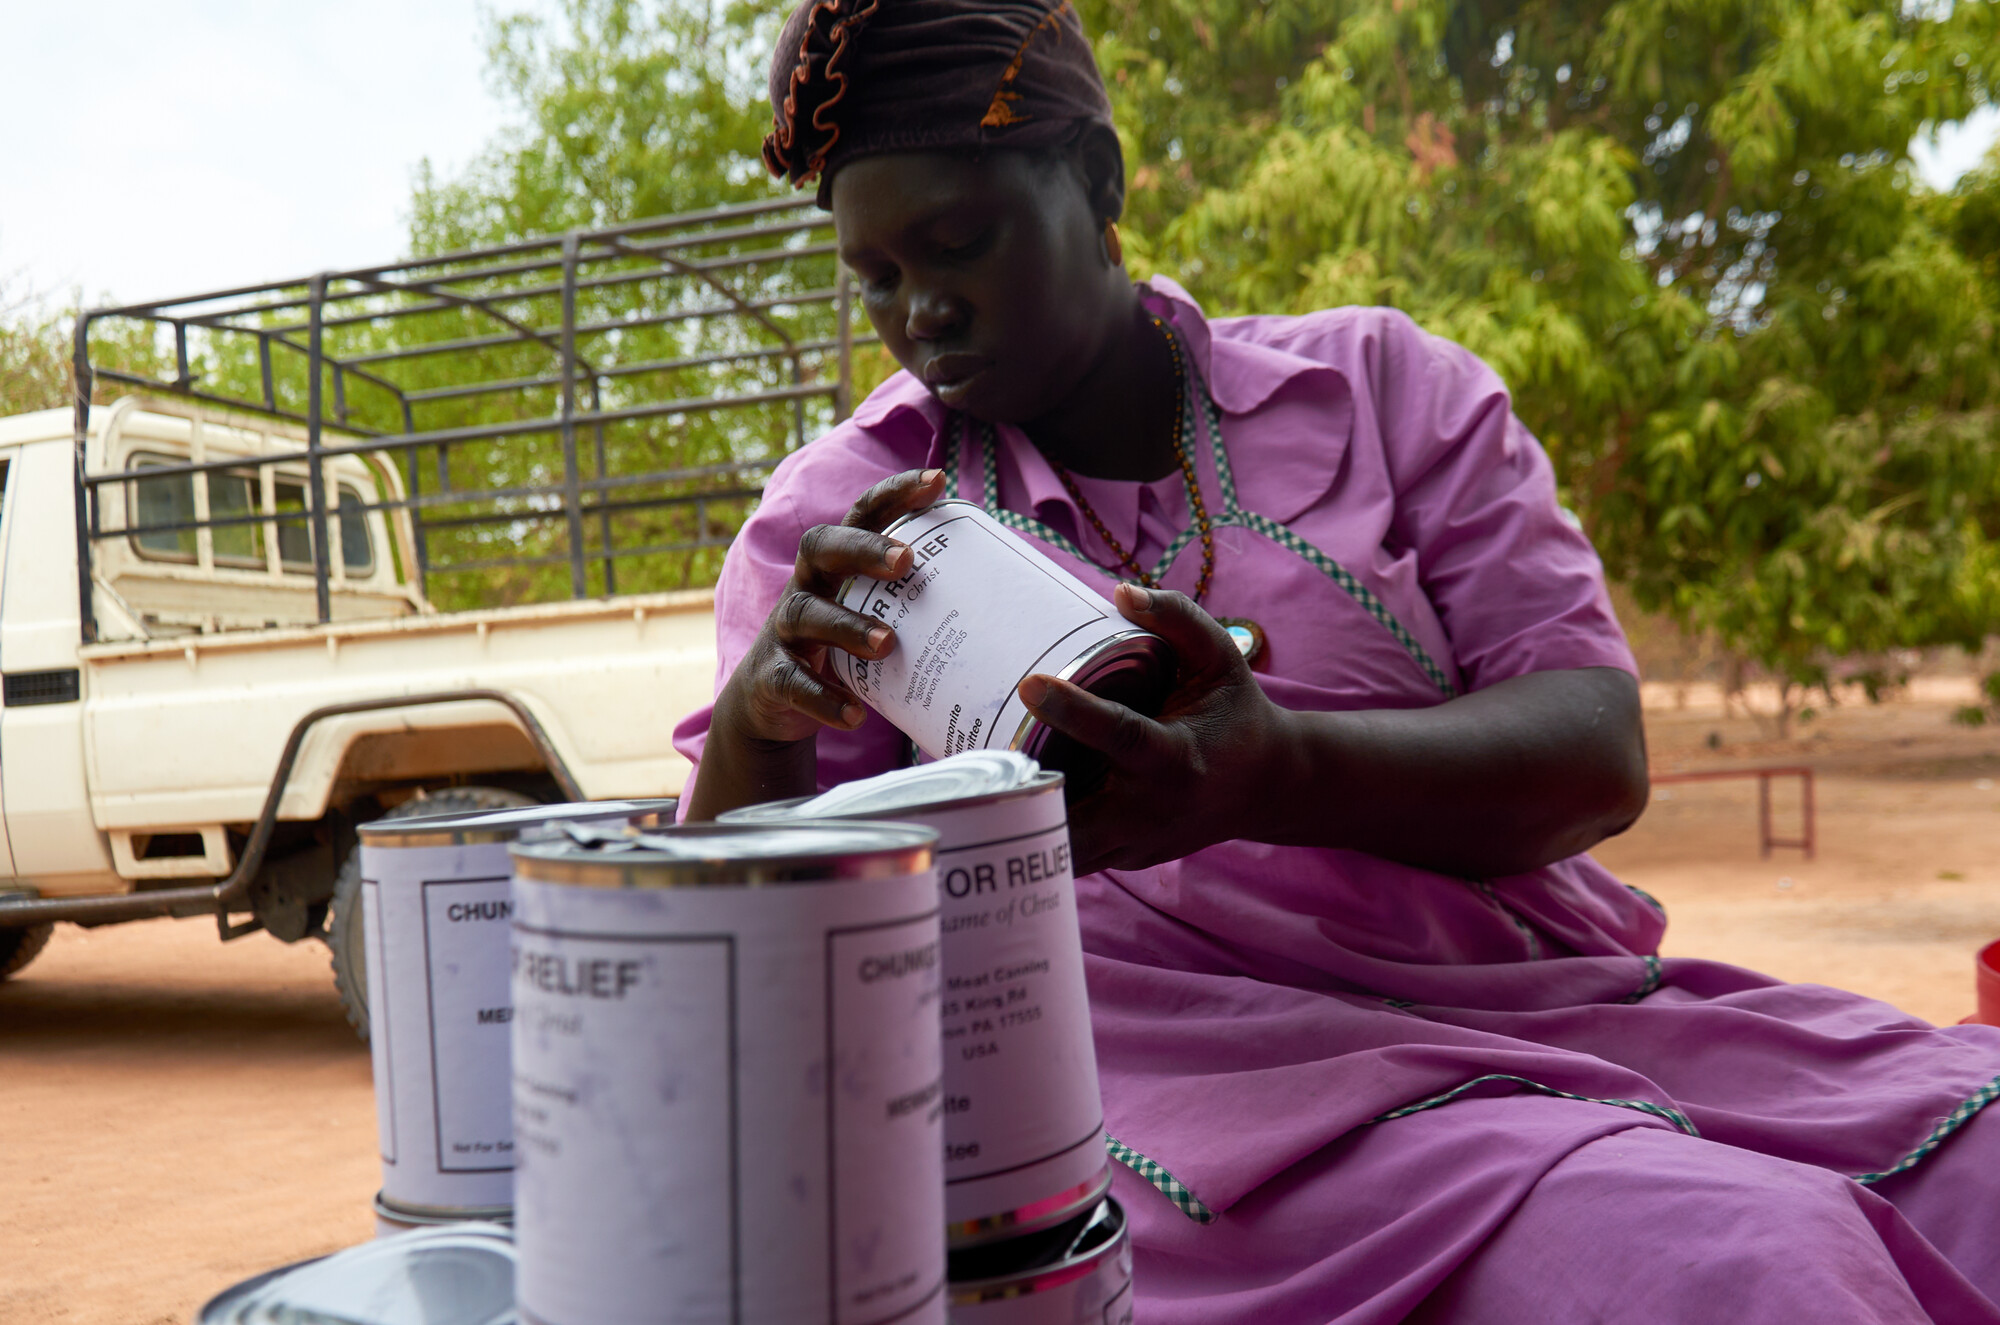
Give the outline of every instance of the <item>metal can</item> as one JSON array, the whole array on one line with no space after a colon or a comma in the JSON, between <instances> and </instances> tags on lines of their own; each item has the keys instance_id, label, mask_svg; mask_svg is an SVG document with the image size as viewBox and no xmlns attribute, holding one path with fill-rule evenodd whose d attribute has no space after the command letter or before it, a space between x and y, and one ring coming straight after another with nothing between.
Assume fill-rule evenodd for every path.
<instances>
[{"instance_id":1,"label":"metal can","mask_svg":"<svg viewBox=\"0 0 2000 1325\"><path fill-rule=\"evenodd\" d=\"M862 817L916 823L936 830L943 985L940 1011L943 1043L945 1217L951 1246L1006 1237L1064 1222L1100 1201L1110 1181L1060 773L1046 773L1017 752L975 752L837 787L821 796L740 809L721 816L724 822L780 822L802 818Z\"/></svg>"},{"instance_id":2,"label":"metal can","mask_svg":"<svg viewBox=\"0 0 2000 1325\"><path fill-rule=\"evenodd\" d=\"M844 583L838 598L845 607L888 624L897 634L897 648L884 659L869 662L836 649L828 654L836 679L895 725L932 759L975 749L1016 749L1073 776L1097 762L1090 753L1033 719L1015 689L1031 673L1051 674L1152 716L1173 682L1174 658L1166 641L1123 620L1106 601L972 502L949 498L893 523L884 531L914 549L914 566L900 579L886 582L857 576Z\"/></svg>"},{"instance_id":3,"label":"metal can","mask_svg":"<svg viewBox=\"0 0 2000 1325\"><path fill-rule=\"evenodd\" d=\"M518 1298L524 1318L560 1325L651 1325L655 1322L854 1325L945 1320L937 904L931 831L905 824L805 822L777 827L696 826L623 836L567 825L566 840L524 841L514 848L513 1022Z\"/></svg>"},{"instance_id":4,"label":"metal can","mask_svg":"<svg viewBox=\"0 0 2000 1325\"><path fill-rule=\"evenodd\" d=\"M446 1212L425 1211L386 1203L379 1191L372 1203L376 1238L390 1237L416 1230L458 1226L467 1222L462 1216ZM482 1217L481 1223L509 1227L512 1221L512 1208L510 1204L498 1213Z\"/></svg>"},{"instance_id":5,"label":"metal can","mask_svg":"<svg viewBox=\"0 0 2000 1325\"><path fill-rule=\"evenodd\" d=\"M952 1253L949 1315L950 1325L1131 1325L1133 1318L1133 1255L1124 1212L1116 1200L1107 1196L1095 1208L1057 1229Z\"/></svg>"},{"instance_id":6,"label":"metal can","mask_svg":"<svg viewBox=\"0 0 2000 1325\"><path fill-rule=\"evenodd\" d=\"M272 1322L340 1322L344 1325L459 1325L516 1325L518 1318L513 1308L515 1250L506 1229L492 1224L460 1223L398 1235L267 1272L233 1286L203 1305L196 1325L268 1325Z\"/></svg>"},{"instance_id":7,"label":"metal can","mask_svg":"<svg viewBox=\"0 0 2000 1325\"><path fill-rule=\"evenodd\" d=\"M675 802L669 799L528 806L377 821L360 827L362 917L371 1026L370 1033L383 1181L377 1204L414 1222L504 1218L512 1203L513 1140L508 1091L510 1008L508 963L511 869L507 846L522 833L560 820L670 821Z\"/></svg>"}]
</instances>

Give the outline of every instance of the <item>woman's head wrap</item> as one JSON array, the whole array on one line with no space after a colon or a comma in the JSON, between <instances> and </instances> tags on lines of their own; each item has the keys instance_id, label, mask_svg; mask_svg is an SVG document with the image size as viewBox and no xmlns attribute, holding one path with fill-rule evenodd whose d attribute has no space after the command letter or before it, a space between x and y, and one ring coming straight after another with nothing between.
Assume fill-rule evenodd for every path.
<instances>
[{"instance_id":1,"label":"woman's head wrap","mask_svg":"<svg viewBox=\"0 0 2000 1325\"><path fill-rule=\"evenodd\" d=\"M775 124L762 149L769 170L801 187L818 175L823 205L833 171L856 157L895 151L1054 147L1072 142L1088 124L1112 125L1106 90L1071 0L805 0L792 14L778 40L769 83Z\"/></svg>"}]
</instances>

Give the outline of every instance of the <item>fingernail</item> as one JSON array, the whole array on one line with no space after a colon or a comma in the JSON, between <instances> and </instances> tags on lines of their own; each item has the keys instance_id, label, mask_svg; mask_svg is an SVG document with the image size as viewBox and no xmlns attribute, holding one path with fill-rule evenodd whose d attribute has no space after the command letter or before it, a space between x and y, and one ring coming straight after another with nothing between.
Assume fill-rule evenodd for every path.
<instances>
[{"instance_id":1,"label":"fingernail","mask_svg":"<svg viewBox=\"0 0 2000 1325\"><path fill-rule=\"evenodd\" d=\"M1119 587L1128 595L1129 604L1137 611L1150 611L1153 604L1153 594L1147 589L1137 584L1125 583Z\"/></svg>"},{"instance_id":2,"label":"fingernail","mask_svg":"<svg viewBox=\"0 0 2000 1325\"><path fill-rule=\"evenodd\" d=\"M942 479L944 475L943 469L925 469L921 475L920 482L927 486L935 483Z\"/></svg>"},{"instance_id":3,"label":"fingernail","mask_svg":"<svg viewBox=\"0 0 2000 1325\"><path fill-rule=\"evenodd\" d=\"M1031 706L1039 706L1045 701L1051 689L1046 679L1038 675L1030 675L1019 684L1018 692L1025 703Z\"/></svg>"},{"instance_id":4,"label":"fingernail","mask_svg":"<svg viewBox=\"0 0 2000 1325\"><path fill-rule=\"evenodd\" d=\"M850 727L859 725L865 717L865 711L861 705L857 703L850 702L843 705L840 714L842 721Z\"/></svg>"},{"instance_id":5,"label":"fingernail","mask_svg":"<svg viewBox=\"0 0 2000 1325\"><path fill-rule=\"evenodd\" d=\"M887 626L877 626L867 631L867 641L871 650L879 652L886 644L890 638L891 632Z\"/></svg>"},{"instance_id":6,"label":"fingernail","mask_svg":"<svg viewBox=\"0 0 2000 1325\"><path fill-rule=\"evenodd\" d=\"M914 555L907 546L899 545L885 553L882 560L885 568L898 575L904 573L909 567Z\"/></svg>"}]
</instances>

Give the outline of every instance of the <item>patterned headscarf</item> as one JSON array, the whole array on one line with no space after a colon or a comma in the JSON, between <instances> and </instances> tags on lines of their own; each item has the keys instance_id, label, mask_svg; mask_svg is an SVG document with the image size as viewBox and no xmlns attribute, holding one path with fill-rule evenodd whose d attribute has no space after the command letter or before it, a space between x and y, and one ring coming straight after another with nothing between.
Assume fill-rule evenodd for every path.
<instances>
[{"instance_id":1,"label":"patterned headscarf","mask_svg":"<svg viewBox=\"0 0 2000 1325\"><path fill-rule=\"evenodd\" d=\"M799 187L819 177L819 202L826 205L830 178L843 163L861 156L897 151L1056 147L1072 141L1090 124L1112 125L1108 97L1072 0L805 0L791 15L778 41L769 82L775 123L762 148L768 169Z\"/></svg>"}]
</instances>

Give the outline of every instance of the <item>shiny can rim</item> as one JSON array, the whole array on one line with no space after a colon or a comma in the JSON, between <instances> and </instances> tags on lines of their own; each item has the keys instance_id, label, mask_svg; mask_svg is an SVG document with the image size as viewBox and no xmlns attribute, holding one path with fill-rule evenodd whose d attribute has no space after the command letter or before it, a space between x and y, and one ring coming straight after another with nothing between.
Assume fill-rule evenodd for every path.
<instances>
[{"instance_id":1,"label":"shiny can rim","mask_svg":"<svg viewBox=\"0 0 2000 1325\"><path fill-rule=\"evenodd\" d=\"M885 820L895 822L905 815L914 816L963 808L980 807L1044 795L1052 790L1060 792L1065 776L1056 770L1041 770L1033 780L1023 786L1006 790L932 800L886 811L872 811L852 815L830 814L816 817L852 822ZM750 812L760 810L775 811L804 804L815 797L796 797L725 812L716 821L725 824L774 824L806 821L786 819L774 813L770 817L754 816Z\"/></svg>"},{"instance_id":2,"label":"shiny can rim","mask_svg":"<svg viewBox=\"0 0 2000 1325\"><path fill-rule=\"evenodd\" d=\"M1116 1198L1105 1196L1104 1203L1115 1222L1115 1230L1105 1241L1085 1252L1050 1264L1010 1274L975 1280L953 1281L946 1286L949 1303L952 1307L976 1306L983 1303L1022 1297L1064 1286L1099 1272L1108 1261L1114 1261L1129 1244L1129 1220Z\"/></svg>"},{"instance_id":3,"label":"shiny can rim","mask_svg":"<svg viewBox=\"0 0 2000 1325\"><path fill-rule=\"evenodd\" d=\"M692 858L643 851L597 852L561 840L514 844L510 849L517 880L606 889L693 887L739 887L906 877L931 869L937 836L934 830L909 824L871 820L799 819L776 825L707 824L678 826L662 834L679 841L766 833L775 839L807 827L854 835L853 850L773 850L769 855Z\"/></svg>"},{"instance_id":4,"label":"shiny can rim","mask_svg":"<svg viewBox=\"0 0 2000 1325\"><path fill-rule=\"evenodd\" d=\"M540 807L517 806L450 814L375 821L356 829L360 841L366 846L390 849L511 843L527 833L557 822L585 820L621 821L645 827L666 826L678 803L677 798L654 798L626 801L578 802ZM482 826L483 820L504 815L522 816L502 826ZM531 812L537 808L570 812L534 817ZM612 807L622 804L634 807L629 814Z\"/></svg>"},{"instance_id":5,"label":"shiny can rim","mask_svg":"<svg viewBox=\"0 0 2000 1325\"><path fill-rule=\"evenodd\" d=\"M414 1226L446 1225L467 1222L485 1222L511 1226L514 1214L513 1205L443 1207L407 1204L394 1201L378 1190L371 1202L373 1212L381 1218Z\"/></svg>"},{"instance_id":6,"label":"shiny can rim","mask_svg":"<svg viewBox=\"0 0 2000 1325\"><path fill-rule=\"evenodd\" d=\"M1015 1209L947 1224L947 1242L954 1251L1053 1227L1092 1207L1109 1195L1113 1175L1108 1164L1100 1173L1073 1187Z\"/></svg>"},{"instance_id":7,"label":"shiny can rim","mask_svg":"<svg viewBox=\"0 0 2000 1325\"><path fill-rule=\"evenodd\" d=\"M1155 666L1168 665L1167 644L1156 635L1133 626L1098 641L1055 674L1056 678L1071 682L1089 692L1092 683L1120 664L1130 661L1146 661ZM1006 748L1036 757L1045 747L1051 730L1031 714L1024 717Z\"/></svg>"}]
</instances>

